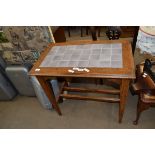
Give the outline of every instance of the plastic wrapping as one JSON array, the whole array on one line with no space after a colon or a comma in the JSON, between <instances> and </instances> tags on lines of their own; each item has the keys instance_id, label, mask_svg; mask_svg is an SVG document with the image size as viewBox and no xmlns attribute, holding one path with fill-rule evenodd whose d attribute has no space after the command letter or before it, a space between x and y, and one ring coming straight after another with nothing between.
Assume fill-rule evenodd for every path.
<instances>
[{"instance_id":1,"label":"plastic wrapping","mask_svg":"<svg viewBox=\"0 0 155 155\"><path fill-rule=\"evenodd\" d=\"M34 90L36 94L37 98L42 106L46 109L52 109L52 105L46 95L39 82L35 76L31 76L31 79ZM53 88L54 94L56 97L59 95L59 88L57 80L51 80L50 82Z\"/></svg>"}]
</instances>

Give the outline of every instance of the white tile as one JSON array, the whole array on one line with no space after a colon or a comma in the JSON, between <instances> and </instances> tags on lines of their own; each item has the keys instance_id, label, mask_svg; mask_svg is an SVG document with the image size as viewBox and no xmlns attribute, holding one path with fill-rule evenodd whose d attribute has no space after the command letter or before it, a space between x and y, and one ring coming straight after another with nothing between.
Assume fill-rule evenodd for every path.
<instances>
[{"instance_id":1,"label":"white tile","mask_svg":"<svg viewBox=\"0 0 155 155\"><path fill-rule=\"evenodd\" d=\"M68 67L77 67L78 63L78 61L69 61L68 63Z\"/></svg>"},{"instance_id":2,"label":"white tile","mask_svg":"<svg viewBox=\"0 0 155 155\"><path fill-rule=\"evenodd\" d=\"M97 67L109 68L110 66L110 61L99 61L99 66Z\"/></svg>"},{"instance_id":3,"label":"white tile","mask_svg":"<svg viewBox=\"0 0 155 155\"><path fill-rule=\"evenodd\" d=\"M92 54L94 55L90 55L90 60L99 60L100 56L98 53L98 55Z\"/></svg>"},{"instance_id":4,"label":"white tile","mask_svg":"<svg viewBox=\"0 0 155 155\"><path fill-rule=\"evenodd\" d=\"M112 48L122 48L122 44L120 43L116 43L118 44L112 44Z\"/></svg>"},{"instance_id":5,"label":"white tile","mask_svg":"<svg viewBox=\"0 0 155 155\"><path fill-rule=\"evenodd\" d=\"M88 67L89 61L79 61L78 63L78 67Z\"/></svg>"},{"instance_id":6,"label":"white tile","mask_svg":"<svg viewBox=\"0 0 155 155\"><path fill-rule=\"evenodd\" d=\"M61 67L68 67L68 61L62 61L58 62L58 65L56 66Z\"/></svg>"},{"instance_id":7,"label":"white tile","mask_svg":"<svg viewBox=\"0 0 155 155\"><path fill-rule=\"evenodd\" d=\"M94 67L98 66L99 61L97 60L92 60L94 61L89 61L89 63L88 67Z\"/></svg>"},{"instance_id":8,"label":"white tile","mask_svg":"<svg viewBox=\"0 0 155 155\"><path fill-rule=\"evenodd\" d=\"M80 60L89 60L89 56L91 55L85 54L84 54L80 56Z\"/></svg>"},{"instance_id":9,"label":"white tile","mask_svg":"<svg viewBox=\"0 0 155 155\"><path fill-rule=\"evenodd\" d=\"M111 67L114 68L122 68L122 62L120 61L111 61Z\"/></svg>"}]
</instances>

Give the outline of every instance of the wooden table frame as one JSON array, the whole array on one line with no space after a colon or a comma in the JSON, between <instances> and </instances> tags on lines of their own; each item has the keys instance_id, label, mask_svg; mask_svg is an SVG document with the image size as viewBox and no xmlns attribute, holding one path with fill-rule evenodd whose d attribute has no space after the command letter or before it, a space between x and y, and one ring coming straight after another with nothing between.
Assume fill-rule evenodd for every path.
<instances>
[{"instance_id":1,"label":"wooden table frame","mask_svg":"<svg viewBox=\"0 0 155 155\"><path fill-rule=\"evenodd\" d=\"M60 109L57 103L58 103L59 99L64 98L80 99L87 100L94 100L99 101L110 102L119 103L119 123L123 122L122 121L123 116L125 108L125 105L128 94L129 84L131 79L135 79L135 74L133 57L131 48L131 44L128 41L124 40L106 40L104 41L76 41L64 43L49 44L49 45L41 55L39 59L34 65L34 66L29 73L30 76L36 76L36 77L44 90L47 96L52 104L53 107L57 112L60 116L62 114ZM121 68L89 68L91 72L79 72L74 74L68 72L68 69L71 69L71 67L58 68L44 67L40 67L40 65L49 51L53 46L75 45L86 44L99 44L97 43L101 44L101 43L105 44L112 43L122 43L122 47L123 67ZM95 89L93 90L82 88L72 88L68 86L66 81L65 80L61 88L59 97L55 98L53 91L51 87L48 82L51 77L61 77L65 79L68 78L87 78L108 79L118 79L121 81L120 86L120 90L99 90ZM112 94L119 95L120 99L109 98L105 98L83 97L76 95L68 95L61 93L65 90L70 91L89 92L93 92L107 94ZM35 70L38 69L40 70Z\"/></svg>"}]
</instances>

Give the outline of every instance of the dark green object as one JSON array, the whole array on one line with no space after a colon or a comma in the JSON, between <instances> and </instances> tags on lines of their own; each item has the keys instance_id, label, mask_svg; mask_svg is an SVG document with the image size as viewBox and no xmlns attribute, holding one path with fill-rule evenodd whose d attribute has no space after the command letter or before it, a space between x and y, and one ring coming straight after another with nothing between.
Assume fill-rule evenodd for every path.
<instances>
[{"instance_id":1,"label":"dark green object","mask_svg":"<svg viewBox=\"0 0 155 155\"><path fill-rule=\"evenodd\" d=\"M2 43L9 42L7 38L5 36L3 32L0 32L0 43Z\"/></svg>"}]
</instances>

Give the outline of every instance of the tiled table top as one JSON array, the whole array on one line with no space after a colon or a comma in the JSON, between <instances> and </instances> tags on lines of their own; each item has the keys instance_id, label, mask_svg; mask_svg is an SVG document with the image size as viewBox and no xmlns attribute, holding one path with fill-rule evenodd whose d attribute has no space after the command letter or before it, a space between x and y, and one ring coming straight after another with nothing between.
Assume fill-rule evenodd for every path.
<instances>
[{"instance_id":1,"label":"tiled table top","mask_svg":"<svg viewBox=\"0 0 155 155\"><path fill-rule=\"evenodd\" d=\"M43 62L41 63L40 67L88 67L107 68L122 68L122 44L118 43L116 44L93 44L75 45L59 46L55 46L50 50L48 54L45 58Z\"/></svg>"}]
</instances>

